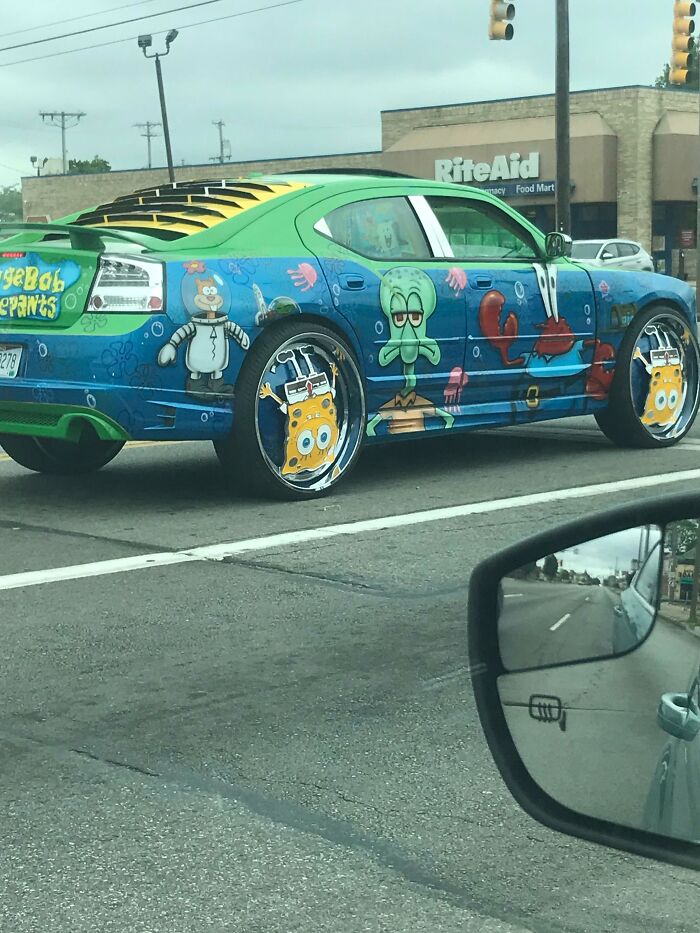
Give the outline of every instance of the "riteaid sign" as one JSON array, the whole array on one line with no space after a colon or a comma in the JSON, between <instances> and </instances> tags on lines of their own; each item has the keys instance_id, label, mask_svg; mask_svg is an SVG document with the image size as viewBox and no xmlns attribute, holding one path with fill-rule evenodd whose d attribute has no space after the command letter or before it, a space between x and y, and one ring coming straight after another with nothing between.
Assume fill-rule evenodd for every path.
<instances>
[{"instance_id":1,"label":"riteaid sign","mask_svg":"<svg viewBox=\"0 0 700 933\"><path fill-rule=\"evenodd\" d=\"M435 159L435 180L443 182L481 183L522 179L536 179L540 177L540 152L531 152L527 158L521 158L520 153L515 152L508 155L498 155L490 162L477 162L457 156L450 159Z\"/></svg>"}]
</instances>

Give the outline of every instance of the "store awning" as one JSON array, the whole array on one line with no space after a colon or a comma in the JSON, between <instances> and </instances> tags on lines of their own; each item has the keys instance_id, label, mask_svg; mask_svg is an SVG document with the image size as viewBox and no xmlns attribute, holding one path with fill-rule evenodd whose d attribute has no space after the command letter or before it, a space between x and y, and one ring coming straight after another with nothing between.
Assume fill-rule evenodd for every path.
<instances>
[{"instance_id":1,"label":"store awning","mask_svg":"<svg viewBox=\"0 0 700 933\"><path fill-rule=\"evenodd\" d=\"M497 156L517 152L525 159L534 151L540 154L540 180L555 179L555 122L552 116L472 123L462 123L414 128L384 152L383 163L385 168L429 178L435 177L435 161L459 155L477 162L490 162ZM574 201L587 203L614 202L617 198L617 136L601 115L595 112L571 114L572 164L572 180L575 184Z\"/></svg>"},{"instance_id":2,"label":"store awning","mask_svg":"<svg viewBox=\"0 0 700 933\"><path fill-rule=\"evenodd\" d=\"M655 130L653 143L654 159L654 201L683 201L687 202L695 200L693 180L697 175L697 156L699 136L698 114L693 112L667 111L660 120Z\"/></svg>"}]
</instances>

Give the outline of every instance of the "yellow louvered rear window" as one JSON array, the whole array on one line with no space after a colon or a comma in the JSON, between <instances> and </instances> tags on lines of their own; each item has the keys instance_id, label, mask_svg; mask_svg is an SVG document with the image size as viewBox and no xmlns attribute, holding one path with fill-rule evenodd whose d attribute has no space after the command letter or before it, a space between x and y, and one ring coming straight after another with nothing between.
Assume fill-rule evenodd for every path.
<instances>
[{"instance_id":1,"label":"yellow louvered rear window","mask_svg":"<svg viewBox=\"0 0 700 933\"><path fill-rule=\"evenodd\" d=\"M136 230L166 239L174 239L200 232L236 216L253 207L307 187L305 182L265 182L242 178L232 179L178 182L139 190L131 194L119 197L79 216L73 223L80 225L103 226Z\"/></svg>"}]
</instances>

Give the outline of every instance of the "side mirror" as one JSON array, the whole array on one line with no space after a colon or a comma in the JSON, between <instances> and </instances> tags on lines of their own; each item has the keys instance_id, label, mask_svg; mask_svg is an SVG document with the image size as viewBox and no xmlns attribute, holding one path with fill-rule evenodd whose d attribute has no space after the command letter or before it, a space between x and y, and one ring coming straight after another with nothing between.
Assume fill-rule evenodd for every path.
<instances>
[{"instance_id":1,"label":"side mirror","mask_svg":"<svg viewBox=\"0 0 700 933\"><path fill-rule=\"evenodd\" d=\"M566 234L559 232L553 232L546 235L545 245L546 255L548 259L554 259L564 257L571 257L573 242L571 237Z\"/></svg>"},{"instance_id":2,"label":"side mirror","mask_svg":"<svg viewBox=\"0 0 700 933\"><path fill-rule=\"evenodd\" d=\"M700 495L650 500L573 523L534 537L481 563L471 577L469 601L469 639L470 665L478 711L491 752L511 793L529 814L553 829L615 848L700 870L700 567L695 563L696 546L700 563Z\"/></svg>"},{"instance_id":3,"label":"side mirror","mask_svg":"<svg viewBox=\"0 0 700 933\"><path fill-rule=\"evenodd\" d=\"M615 257L612 252L606 250L604 251L603 251L600 257L602 261L607 261L615 258Z\"/></svg>"}]
</instances>

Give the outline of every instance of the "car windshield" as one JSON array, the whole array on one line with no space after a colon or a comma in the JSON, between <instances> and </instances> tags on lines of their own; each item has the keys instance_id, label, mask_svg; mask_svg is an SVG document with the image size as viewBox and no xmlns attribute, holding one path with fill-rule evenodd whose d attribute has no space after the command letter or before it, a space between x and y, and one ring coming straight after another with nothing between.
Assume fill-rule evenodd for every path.
<instances>
[{"instance_id":1,"label":"car windshield","mask_svg":"<svg viewBox=\"0 0 700 933\"><path fill-rule=\"evenodd\" d=\"M603 243L599 241L591 242L580 242L574 241L572 248L572 258L577 259L591 259L596 258Z\"/></svg>"},{"instance_id":2,"label":"car windshield","mask_svg":"<svg viewBox=\"0 0 700 933\"><path fill-rule=\"evenodd\" d=\"M2 3L0 177L0 932L15 933L501 933L693 930L698 878L565 838L531 821L512 800L490 755L471 684L481 668L468 656L467 607L472 569L488 555L568 519L584 521L607 503L698 489L700 366L695 319L697 79L677 94L668 85L672 3L324 0L8 0ZM528 699L544 691L532 673L519 710L542 751L553 749L563 783L576 781L564 744L590 727L596 680L562 729L528 719ZM556 600L538 617L525 586L503 595L519 626L527 605L533 650L557 649L580 621ZM556 120L556 8L570 7L571 113ZM592 561L565 595L575 606L603 605L608 593ZM637 240L646 253L592 261L603 242ZM654 716L659 700L628 683L636 704Z\"/></svg>"}]
</instances>

